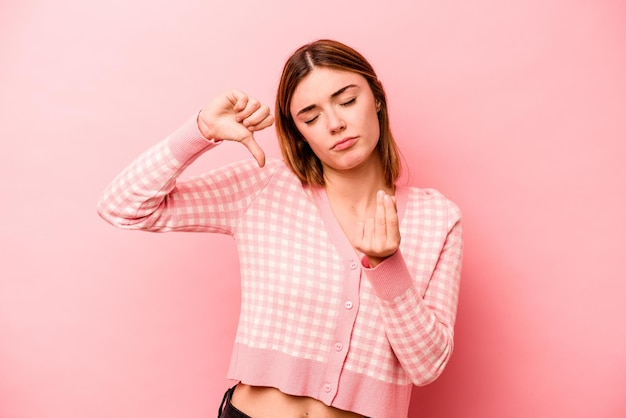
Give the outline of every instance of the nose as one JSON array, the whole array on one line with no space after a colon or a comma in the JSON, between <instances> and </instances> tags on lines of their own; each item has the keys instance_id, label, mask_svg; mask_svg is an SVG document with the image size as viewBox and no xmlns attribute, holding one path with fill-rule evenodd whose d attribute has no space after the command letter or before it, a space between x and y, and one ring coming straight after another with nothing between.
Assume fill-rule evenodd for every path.
<instances>
[{"instance_id":1,"label":"nose","mask_svg":"<svg viewBox=\"0 0 626 418\"><path fill-rule=\"evenodd\" d=\"M338 133L342 131L346 128L346 124L343 118L335 112L327 112L327 122L329 131L333 134Z\"/></svg>"}]
</instances>

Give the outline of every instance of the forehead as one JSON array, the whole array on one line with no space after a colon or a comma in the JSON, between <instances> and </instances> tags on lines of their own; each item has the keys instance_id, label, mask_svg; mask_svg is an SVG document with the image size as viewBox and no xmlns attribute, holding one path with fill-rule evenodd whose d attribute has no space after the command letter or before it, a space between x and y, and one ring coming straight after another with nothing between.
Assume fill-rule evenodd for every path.
<instances>
[{"instance_id":1,"label":"forehead","mask_svg":"<svg viewBox=\"0 0 626 418\"><path fill-rule=\"evenodd\" d=\"M334 93L343 88L350 85L355 85L361 88L365 87L369 87L366 80L362 75L352 72L332 69L324 67L316 67L301 80L294 91L291 101L291 111L295 108L299 109L314 104L318 104L323 101L329 100Z\"/></svg>"}]
</instances>

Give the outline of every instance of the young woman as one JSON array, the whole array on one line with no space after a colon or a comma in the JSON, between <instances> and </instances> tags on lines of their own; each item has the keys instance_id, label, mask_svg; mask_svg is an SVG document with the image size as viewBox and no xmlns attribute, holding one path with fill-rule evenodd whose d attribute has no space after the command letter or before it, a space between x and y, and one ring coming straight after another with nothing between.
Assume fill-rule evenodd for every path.
<instances>
[{"instance_id":1,"label":"young woman","mask_svg":"<svg viewBox=\"0 0 626 418\"><path fill-rule=\"evenodd\" d=\"M400 158L390 130L386 95L370 64L352 48L334 41L322 40L300 47L287 61L280 81L276 103L276 129L284 160L265 161L265 156L252 134L274 124L269 108L238 89L224 93L167 138L141 155L112 182L99 200L98 211L105 220L121 228L155 231L200 231L230 234L236 241L241 263L242 296L241 313L228 377L240 383L226 392L220 417L285 418L316 417L406 417L413 385L426 385L438 377L451 357L462 255L461 217L457 207L435 190L399 186ZM236 163L181 181L178 175L201 154L227 141L243 143L256 159Z\"/></svg>"}]
</instances>

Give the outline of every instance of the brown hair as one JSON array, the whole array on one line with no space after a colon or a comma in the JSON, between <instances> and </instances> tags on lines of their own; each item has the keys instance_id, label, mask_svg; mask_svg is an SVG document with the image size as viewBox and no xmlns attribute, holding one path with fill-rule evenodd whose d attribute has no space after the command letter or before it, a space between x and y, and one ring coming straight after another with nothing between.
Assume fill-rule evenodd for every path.
<instances>
[{"instance_id":1,"label":"brown hair","mask_svg":"<svg viewBox=\"0 0 626 418\"><path fill-rule=\"evenodd\" d=\"M292 117L290 110L292 96L300 81L316 67L323 67L360 74L366 79L380 108L378 115L380 134L377 146L382 161L386 186L392 187L400 175L401 166L399 152L391 132L385 92L372 67L362 55L353 49L337 41L322 39L303 46L296 50L286 63L279 83L276 101L276 128L280 149L287 164L300 179L304 185L317 186L324 186L323 165L298 130Z\"/></svg>"}]
</instances>

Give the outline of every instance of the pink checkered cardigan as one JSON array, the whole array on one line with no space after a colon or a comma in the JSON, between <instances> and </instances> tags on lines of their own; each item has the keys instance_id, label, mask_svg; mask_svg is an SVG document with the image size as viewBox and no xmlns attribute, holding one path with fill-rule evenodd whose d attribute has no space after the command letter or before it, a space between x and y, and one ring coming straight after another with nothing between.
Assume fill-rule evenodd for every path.
<instances>
[{"instance_id":1,"label":"pink checkered cardigan","mask_svg":"<svg viewBox=\"0 0 626 418\"><path fill-rule=\"evenodd\" d=\"M252 385L275 387L288 394L312 397L332 406L372 417L407 417L412 385L426 385L440 375L451 355L462 259L462 233L459 208L435 190L397 186L396 195L402 241L400 250L373 269L359 258L333 214L323 188L306 188L282 161L270 160L262 169L251 159L219 168L207 174L179 181L178 177L197 157L218 144L204 138L198 130L195 116L167 138L142 154L107 187L98 204L98 212L107 221L120 228L154 231L198 231L228 234L236 240L241 265L242 297L240 321L228 374L229 378Z\"/></svg>"}]
</instances>

